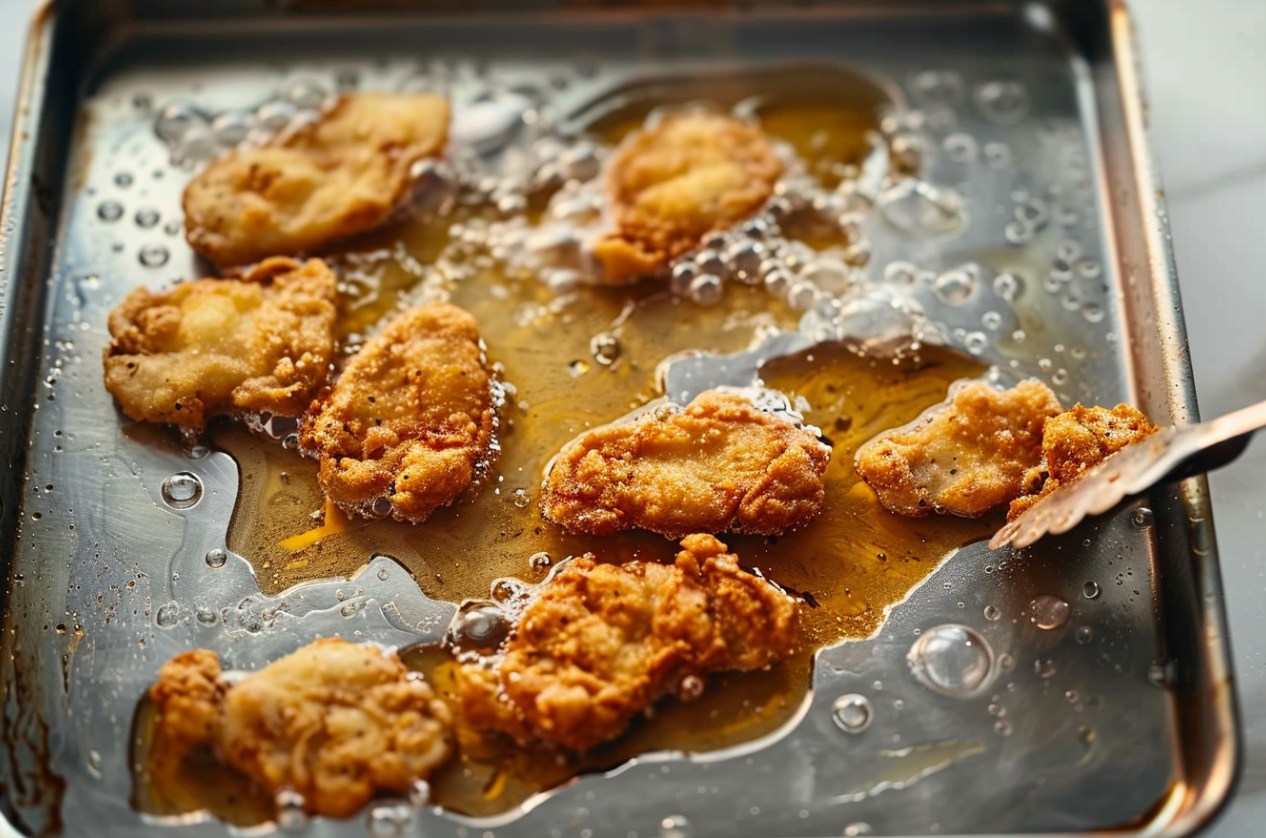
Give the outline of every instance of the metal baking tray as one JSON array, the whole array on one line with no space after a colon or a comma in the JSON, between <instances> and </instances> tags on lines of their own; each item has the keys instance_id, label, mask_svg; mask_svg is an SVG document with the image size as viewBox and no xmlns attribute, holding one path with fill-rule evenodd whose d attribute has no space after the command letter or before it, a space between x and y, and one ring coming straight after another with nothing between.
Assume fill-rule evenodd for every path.
<instances>
[{"instance_id":1,"label":"metal baking tray","mask_svg":"<svg viewBox=\"0 0 1266 838\"><path fill-rule=\"evenodd\" d=\"M845 64L878 81L902 112L921 112L929 181L956 185L979 211L959 235L913 245L876 233L872 271L897 258L942 270L971 257L987 265L1050 266L1051 249L1071 240L1089 267L1058 294L1041 291L1044 275L1032 275L1015 308L1029 326L1028 342L993 360L1012 375L1039 375L1067 400L1134 402L1160 424L1195 420L1197 411L1163 204L1146 142L1146 117L1130 20L1121 2L846 3L842 2L661 4L611 3L272 3L258 0L68 1L46 4L31 26L0 224L0 402L0 537L5 565L0 793L4 815L23 835L162 836L177 828L145 817L131 806L130 743L134 707L165 659L185 648L210 644L237 666L258 665L326 632L400 645L440 636L454 606L428 600L384 559L358 573L266 598L244 560L204 561L223 545L239 487L238 466L221 451L191 459L168 437L122 434L100 374L107 311L130 289L203 274L172 221L187 174L154 130L154 108L182 98L211 108L254 104L297 75L333 86L353 66L369 88L448 61L545 82L586 66L572 83L576 103L640 72L662 77L800 62ZM810 701L788 728L741 748L698 756L649 754L605 774L585 775L510 814L482 822L422 807L377 807L359 821L306 823L309 835L762 836L1122 832L1185 835L1210 820L1233 787L1238 749L1223 601L1206 484L1201 477L1156 490L1150 497L1016 556L989 554L981 543L964 548L896 608L877 635L820 652ZM988 685L967 698L942 695L918 683L907 660L913 644L946 623L970 627L993 652ZM1054 233L1015 248L1005 229L1033 196L1049 199ZM196 474L204 489L196 508L175 509L161 487L173 472ZM1043 631L1028 603L1045 595L1067 603L1060 628ZM850 695L870 713L848 733L832 719L837 700ZM193 818L180 835L237 834L217 821ZM1000 91L1007 113L985 113Z\"/></svg>"}]
</instances>

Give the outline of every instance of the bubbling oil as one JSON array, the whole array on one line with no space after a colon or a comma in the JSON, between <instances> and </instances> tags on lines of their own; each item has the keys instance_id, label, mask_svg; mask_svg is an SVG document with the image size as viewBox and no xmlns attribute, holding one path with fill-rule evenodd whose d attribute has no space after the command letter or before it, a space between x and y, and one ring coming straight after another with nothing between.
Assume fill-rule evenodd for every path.
<instances>
[{"instance_id":1,"label":"bubbling oil","mask_svg":"<svg viewBox=\"0 0 1266 838\"><path fill-rule=\"evenodd\" d=\"M735 353L749 349L778 331L797 329L805 304L768 282L726 282L706 307L653 281L621 288L547 283L505 259L490 231L517 214L519 224L535 224L556 193L493 206L458 200L441 213L420 214L346 244L329 257L342 276L340 337L351 352L385 317L416 303L442 297L474 314L508 395L501 424L502 453L487 482L420 525L346 518L323 502L314 462L265 437L228 422L212 426L212 443L235 456L240 468L240 492L229 530L228 547L252 562L262 593L273 596L302 582L352 576L374 555L388 555L408 570L426 596L455 603L486 599L494 580L515 577L536 585L559 560L590 552L603 562L671 561L678 547L654 533L633 532L602 538L571 534L544 520L537 505L545 465L564 444L588 429L610 422L659 396L655 369L664 358L679 352ZM832 443L824 512L807 527L780 537L721 536L742 563L803 599L800 637L795 652L766 672L713 674L698 697L663 699L623 737L585 755L563 755L549 748L524 748L458 728L459 755L430 780L431 802L471 817L500 814L580 773L610 769L638 755L656 751L698 753L733 747L783 730L802 708L810 690L813 654L825 646L874 634L887 614L959 547L988 536L998 521L899 518L884 511L853 470L854 451L877 432L906 423L943 398L953 380L981 375L985 366L961 353L929 346L893 357L870 357L842 344L826 343L797 354L767 361L760 371L764 385L790 395ZM721 104L746 111L792 149L806 173L836 196L823 203L832 219L851 206L848 191L837 191L875 151L876 98L773 97L749 86ZM206 760L172 768L141 734L136 747L151 755L135 801L140 810L161 815L203 807L234 824L256 822L273 801L234 791L211 798L191 790L206 783ZM805 212L780 213L776 219L800 264L774 265L780 270L802 270L806 260L857 244L849 224L823 227L816 202ZM655 103L635 95L586 127L588 141L608 147L644 119ZM433 646L404 652L406 664L427 675L439 693L455 705L453 657ZM840 256L841 272L859 271L866 262ZM822 289L811 284L809 305L820 302ZM754 227L742 234L759 241L767 230ZM153 724L143 707L137 729ZM736 259L749 258L735 241Z\"/></svg>"}]
</instances>

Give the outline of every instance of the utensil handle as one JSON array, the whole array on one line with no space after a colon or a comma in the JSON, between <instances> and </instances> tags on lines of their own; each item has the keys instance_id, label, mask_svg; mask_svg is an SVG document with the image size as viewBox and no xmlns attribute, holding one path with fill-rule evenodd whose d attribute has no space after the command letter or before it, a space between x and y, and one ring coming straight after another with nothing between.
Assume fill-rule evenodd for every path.
<instances>
[{"instance_id":1,"label":"utensil handle","mask_svg":"<svg viewBox=\"0 0 1266 838\"><path fill-rule=\"evenodd\" d=\"M1199 449L1169 473L1166 479L1179 479L1219 468L1235 460L1246 448L1254 433L1266 425L1266 400L1225 415L1206 424Z\"/></svg>"}]
</instances>

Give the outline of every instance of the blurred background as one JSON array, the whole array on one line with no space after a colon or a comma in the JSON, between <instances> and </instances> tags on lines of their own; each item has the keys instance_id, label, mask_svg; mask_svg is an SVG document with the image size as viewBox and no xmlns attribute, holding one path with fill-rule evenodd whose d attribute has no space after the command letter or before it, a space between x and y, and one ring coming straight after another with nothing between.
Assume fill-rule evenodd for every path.
<instances>
[{"instance_id":1,"label":"blurred background","mask_svg":"<svg viewBox=\"0 0 1266 838\"><path fill-rule=\"evenodd\" d=\"M1266 4L1256 0L1132 0L1131 7L1141 43L1144 82L1150 107L1151 137L1167 199L1201 411L1208 418L1266 398L1266 278L1257 272L1266 264L1266 239L1261 218L1266 207L1266 107L1262 106L1261 86L1266 80L1266 53L1259 40L1266 27ZM1231 806L1206 835L1215 838L1261 835L1266 825L1266 587L1266 440L1261 440L1236 463L1210 477L1242 714L1246 752L1240 784ZM38 3L33 0L0 0L0 161L6 158L27 23ZM0 838L10 834L0 823Z\"/></svg>"}]
</instances>

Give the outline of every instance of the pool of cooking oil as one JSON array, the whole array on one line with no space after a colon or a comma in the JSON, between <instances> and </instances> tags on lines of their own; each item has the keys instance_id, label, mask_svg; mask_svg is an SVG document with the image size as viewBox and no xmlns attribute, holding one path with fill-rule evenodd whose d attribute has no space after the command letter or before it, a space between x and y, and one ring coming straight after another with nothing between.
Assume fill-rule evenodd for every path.
<instances>
[{"instance_id":1,"label":"pool of cooking oil","mask_svg":"<svg viewBox=\"0 0 1266 838\"><path fill-rule=\"evenodd\" d=\"M545 464L566 442L589 428L605 424L658 396L655 369L663 358L686 349L725 353L747 349L773 329L795 329L799 314L761 288L729 282L718 304L706 308L672 296L658 283L612 288L582 286L561 297L531 277L508 276L489 260L473 260L463 280L442 282L451 300L477 317L492 360L514 388L501 416L501 456L487 481L421 525L347 518L324 505L316 479L316 464L275 442L226 423L213 428L212 443L236 457L242 485L229 531L229 547L252 562L263 593L274 595L305 581L353 576L373 555L388 555L407 569L427 596L456 603L488 597L492 580L510 575L538 583L547 570L530 556L546 553L552 562L591 551L600 561L671 561L677 545L651 533L628 533L602 538L571 534L542 518L537 500ZM948 350L927 347L914 358L863 358L841 346L827 345L767 363L762 372L765 384L808 402L806 416L832 443L824 512L806 528L777 538L721 536L743 563L803 598L801 639L794 653L767 672L714 674L702 696L689 702L667 697L620 739L583 756L521 747L458 728L459 755L431 780L433 803L473 817L502 813L580 773L611 768L637 755L655 751L705 752L749 742L778 730L797 714L810 690L813 653L824 646L873 634L888 612L959 547L987 536L998 522L943 518L907 519L887 514L852 469L857 446L884 429L905 423L944 397L950 382L982 373L980 362ZM421 281L416 268L453 253L447 235L454 220L417 217L359 240L330 257L336 265L355 265L357 278L343 294L342 337L354 341L396 310ZM135 799L139 809L156 815L204 808L233 823L258 823L272 802L234 784L209 794L208 772L225 773L203 755L172 764L146 736L152 709L138 714L138 764L145 766ZM794 146L812 172L840 172L869 148L875 113L830 103L797 101L761 110L766 128ZM409 665L428 674L440 693L451 698L453 661L443 652L425 648L404 654ZM600 137L610 143L648 110L606 115ZM614 336L620 350L596 355L590 342L599 334Z\"/></svg>"}]
</instances>

